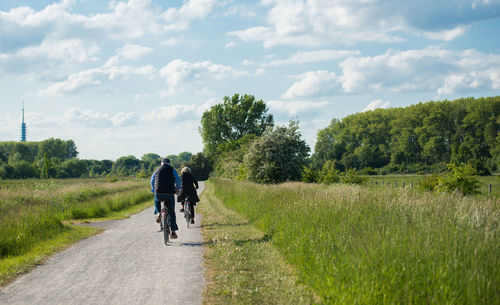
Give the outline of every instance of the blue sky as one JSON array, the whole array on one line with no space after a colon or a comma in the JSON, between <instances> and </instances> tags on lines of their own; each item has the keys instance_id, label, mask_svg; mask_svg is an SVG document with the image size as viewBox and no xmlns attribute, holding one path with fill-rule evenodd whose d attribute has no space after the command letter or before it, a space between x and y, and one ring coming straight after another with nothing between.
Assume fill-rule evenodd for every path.
<instances>
[{"instance_id":1,"label":"blue sky","mask_svg":"<svg viewBox=\"0 0 500 305\"><path fill-rule=\"evenodd\" d=\"M114 159L126 155L141 157L144 153L177 154L182 151L199 152L203 148L198 130L201 114L229 94L250 94L265 101L278 124L285 124L291 119L298 119L304 138L313 150L318 130L327 126L332 119L371 109L406 106L423 101L500 95L500 0L273 0L251 1L221 0L146 0L112 1L92 0L38 1L1 0L0 5L0 141L18 140L20 136L21 102L25 102L28 140L37 141L52 137L75 140L81 158Z\"/></svg>"}]
</instances>

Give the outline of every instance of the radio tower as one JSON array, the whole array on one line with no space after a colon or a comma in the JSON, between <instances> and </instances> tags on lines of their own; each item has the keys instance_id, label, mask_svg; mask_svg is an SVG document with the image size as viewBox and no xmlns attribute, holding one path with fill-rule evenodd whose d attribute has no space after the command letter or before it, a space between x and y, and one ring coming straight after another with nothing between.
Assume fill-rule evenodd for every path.
<instances>
[{"instance_id":1,"label":"radio tower","mask_svg":"<svg viewBox=\"0 0 500 305\"><path fill-rule=\"evenodd\" d=\"M26 142L26 124L24 120L24 101L22 104L22 116L21 133L21 142Z\"/></svg>"}]
</instances>

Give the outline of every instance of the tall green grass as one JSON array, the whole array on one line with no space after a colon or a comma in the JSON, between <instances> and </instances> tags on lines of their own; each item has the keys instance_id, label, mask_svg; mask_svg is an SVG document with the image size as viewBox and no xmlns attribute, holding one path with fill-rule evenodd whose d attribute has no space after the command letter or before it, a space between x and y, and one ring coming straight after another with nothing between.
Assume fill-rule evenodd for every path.
<instances>
[{"instance_id":1,"label":"tall green grass","mask_svg":"<svg viewBox=\"0 0 500 305\"><path fill-rule=\"evenodd\" d=\"M85 182L59 186L54 188L50 187L37 189L28 187L15 189L5 189L0 192L0 259L24 254L41 242L49 240L64 232L68 231L69 227L63 225L62 221L70 219L96 218L103 217L110 213L138 204L151 199L151 195L147 182L142 181L130 181L115 183L89 184Z\"/></svg>"},{"instance_id":2,"label":"tall green grass","mask_svg":"<svg viewBox=\"0 0 500 305\"><path fill-rule=\"evenodd\" d=\"M296 268L303 282L315 290L324 302L330 304L500 304L500 200L484 197L463 197L451 194L434 194L404 189L394 189L341 185L328 186L299 183L286 183L279 185L263 185L211 178L217 196L229 207L244 215L249 221L272 237L272 241Z\"/></svg>"}]
</instances>

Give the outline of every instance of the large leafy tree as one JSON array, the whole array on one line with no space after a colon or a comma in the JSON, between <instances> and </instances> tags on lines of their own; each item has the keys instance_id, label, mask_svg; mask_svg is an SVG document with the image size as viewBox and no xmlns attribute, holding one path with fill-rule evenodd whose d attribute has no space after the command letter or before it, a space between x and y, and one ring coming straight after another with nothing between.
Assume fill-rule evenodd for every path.
<instances>
[{"instance_id":1,"label":"large leafy tree","mask_svg":"<svg viewBox=\"0 0 500 305\"><path fill-rule=\"evenodd\" d=\"M207 157L213 156L217 151L217 147L224 142L235 141L245 135L252 134L259 136L270 126L274 124L272 114L268 114L268 109L265 103L261 100L256 100L253 95L244 95L234 94L231 98L227 96L224 97L223 103L215 105L209 110L204 112L201 121L201 125L199 129L204 146L204 152Z\"/></svg>"},{"instance_id":2,"label":"large leafy tree","mask_svg":"<svg viewBox=\"0 0 500 305\"><path fill-rule=\"evenodd\" d=\"M76 146L73 140L67 140L65 141L60 139L51 138L44 140L39 143L38 156L39 161L44 158L46 154L49 159L54 159L58 162L64 161L68 159L75 158L77 157L78 153Z\"/></svg>"},{"instance_id":3,"label":"large leafy tree","mask_svg":"<svg viewBox=\"0 0 500 305\"><path fill-rule=\"evenodd\" d=\"M301 139L301 135L299 131L298 122L291 121L288 126L280 126L273 128L268 128L264 134L255 141L249 149L244 159L247 172L247 176L250 180L263 183L277 183L292 180L300 180L303 167L306 165L306 159L310 150L305 141Z\"/></svg>"}]
</instances>

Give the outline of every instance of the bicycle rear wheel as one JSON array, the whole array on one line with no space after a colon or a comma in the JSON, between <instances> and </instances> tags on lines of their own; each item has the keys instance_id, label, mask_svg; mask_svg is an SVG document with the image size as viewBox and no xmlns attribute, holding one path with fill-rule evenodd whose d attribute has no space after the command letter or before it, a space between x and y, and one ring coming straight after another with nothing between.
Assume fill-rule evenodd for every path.
<instances>
[{"instance_id":1,"label":"bicycle rear wheel","mask_svg":"<svg viewBox=\"0 0 500 305\"><path fill-rule=\"evenodd\" d=\"M162 221L163 227L164 241L165 245L168 245L170 234L170 224L168 214L168 209L167 211L164 207L162 210Z\"/></svg>"},{"instance_id":2,"label":"bicycle rear wheel","mask_svg":"<svg viewBox=\"0 0 500 305\"><path fill-rule=\"evenodd\" d=\"M187 228L189 228L191 217L191 212L190 208L191 202L187 201L186 200L184 211L185 211L184 214L186 220L187 226Z\"/></svg>"}]
</instances>

